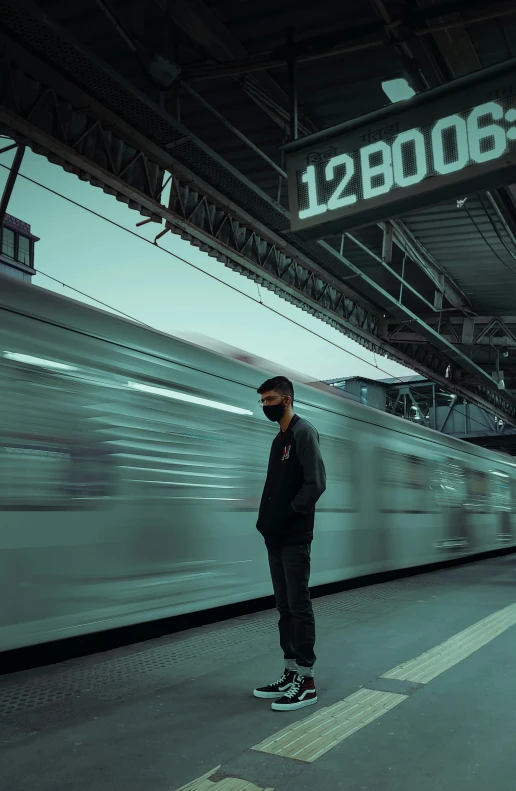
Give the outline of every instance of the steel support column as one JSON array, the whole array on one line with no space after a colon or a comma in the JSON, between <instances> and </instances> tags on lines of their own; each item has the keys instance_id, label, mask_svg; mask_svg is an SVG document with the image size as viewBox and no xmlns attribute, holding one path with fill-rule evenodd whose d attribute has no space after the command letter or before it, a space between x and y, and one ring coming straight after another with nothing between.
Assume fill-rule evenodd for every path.
<instances>
[{"instance_id":1,"label":"steel support column","mask_svg":"<svg viewBox=\"0 0 516 791\"><path fill-rule=\"evenodd\" d=\"M9 202L23 158L25 150L25 146L19 144L5 185L0 203L0 229L3 224L6 212Z\"/></svg>"},{"instance_id":2,"label":"steel support column","mask_svg":"<svg viewBox=\"0 0 516 791\"><path fill-rule=\"evenodd\" d=\"M295 48L294 41L294 33L292 28L288 28L286 34L287 60L289 93L290 136L290 140L296 140L298 136L298 109L297 86L297 69Z\"/></svg>"}]
</instances>

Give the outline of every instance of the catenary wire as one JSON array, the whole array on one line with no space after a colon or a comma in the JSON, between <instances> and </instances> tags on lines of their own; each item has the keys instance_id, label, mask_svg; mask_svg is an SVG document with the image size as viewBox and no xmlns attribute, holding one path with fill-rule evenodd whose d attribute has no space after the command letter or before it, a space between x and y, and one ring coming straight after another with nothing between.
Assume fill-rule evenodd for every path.
<instances>
[{"instance_id":1,"label":"catenary wire","mask_svg":"<svg viewBox=\"0 0 516 791\"><path fill-rule=\"evenodd\" d=\"M91 300L118 313L123 316L130 319L143 326L154 331L156 330L156 328L110 305L64 282L60 279L54 277L38 268L37 273L57 283L60 283L62 286Z\"/></svg>"},{"instance_id":2,"label":"catenary wire","mask_svg":"<svg viewBox=\"0 0 516 791\"><path fill-rule=\"evenodd\" d=\"M250 295L227 283L223 280L197 266L186 259L109 218L28 176L18 172L19 177L45 190L108 223L157 248L189 266L250 300L293 324L301 329L326 342L338 349L386 374L392 379L402 384L408 384L405 380L378 366L375 355L375 364L369 362L362 357L314 331L259 300L255 299ZM156 331L156 328L100 300L65 283L60 279L54 277L38 269L38 273L89 299L122 315L151 330ZM477 419L469 417L471 420L481 426L484 430L488 427ZM1 162L1 167L8 171L12 169Z\"/></svg>"},{"instance_id":3,"label":"catenary wire","mask_svg":"<svg viewBox=\"0 0 516 791\"><path fill-rule=\"evenodd\" d=\"M249 299L256 304L261 306L292 323L304 330L344 352L397 380L403 383L403 380L375 364L348 350L331 340L308 328L257 299L235 287L177 254L159 245L143 236L98 212L21 173L18 176L35 185L78 207L139 239L164 252L239 294ZM65 283L61 280L51 276L39 269L39 273L90 299L99 303L151 329L155 328L91 296ZM0 163L1 168L11 170L8 166Z\"/></svg>"}]
</instances>

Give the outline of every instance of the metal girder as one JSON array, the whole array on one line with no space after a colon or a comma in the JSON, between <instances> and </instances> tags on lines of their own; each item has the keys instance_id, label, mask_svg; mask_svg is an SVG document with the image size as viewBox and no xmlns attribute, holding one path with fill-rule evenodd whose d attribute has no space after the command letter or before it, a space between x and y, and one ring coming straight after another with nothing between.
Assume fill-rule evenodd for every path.
<instances>
[{"instance_id":1,"label":"metal girder","mask_svg":"<svg viewBox=\"0 0 516 791\"><path fill-rule=\"evenodd\" d=\"M512 425L516 425L516 406L513 401L509 402L499 391L477 384L470 384L463 386L447 376L449 363L426 344L417 344L403 343L395 346L398 361L405 359L405 364L440 385L446 390L471 402L489 411Z\"/></svg>"},{"instance_id":2,"label":"metal girder","mask_svg":"<svg viewBox=\"0 0 516 791\"><path fill-rule=\"evenodd\" d=\"M368 308L357 303L355 294L346 284L330 277L320 267L262 225L175 160L169 153L158 148L84 93L79 91L31 56L31 63L37 73L60 85L58 91L41 81L32 79L7 57L0 58L0 120L6 132L86 180L112 194L140 212L157 220L165 219L173 230L188 238L196 245L215 255L226 264L243 271L273 291L281 291L287 299L331 324L346 330L354 339L371 349L376 348L381 312L372 305ZM173 210L160 204L165 168L173 174L174 193L177 198ZM70 100L72 91L79 108L73 106ZM30 83L30 93L24 89Z\"/></svg>"},{"instance_id":3,"label":"metal girder","mask_svg":"<svg viewBox=\"0 0 516 791\"><path fill-rule=\"evenodd\" d=\"M452 343L465 346L502 347L516 347L516 316L441 316L431 315L423 317L426 324L435 328L439 328L440 335ZM389 323L388 332L388 340L393 343L403 342L418 343L427 343L427 338L420 333L416 332L405 324L397 322L396 324Z\"/></svg>"},{"instance_id":4,"label":"metal girder","mask_svg":"<svg viewBox=\"0 0 516 791\"><path fill-rule=\"evenodd\" d=\"M393 240L402 251L406 252L409 258L430 278L437 292L441 294L453 307L472 313L470 301L454 281L452 277L444 271L433 257L400 219L391 220L393 231ZM380 225L385 228L385 223Z\"/></svg>"},{"instance_id":5,"label":"metal girder","mask_svg":"<svg viewBox=\"0 0 516 791\"><path fill-rule=\"evenodd\" d=\"M174 193L172 200L175 217L171 229L179 233L182 237L228 266L264 286L338 329L348 328L346 333L368 348L376 348L379 343L380 318L365 310L346 296L344 292L306 267L298 260L284 253L284 245L276 244L239 222L222 207L210 202L207 197L176 177L172 186ZM199 235L199 231L204 232L204 239ZM300 300L302 294L309 300Z\"/></svg>"},{"instance_id":6,"label":"metal girder","mask_svg":"<svg viewBox=\"0 0 516 791\"><path fill-rule=\"evenodd\" d=\"M197 190L230 209L236 218L255 227L255 217L266 235L271 231L283 249L304 260L312 262L312 266L331 270L327 275L329 282L338 284L342 291L369 311L381 315L381 311L344 284L340 273L342 269L331 248L324 251L316 245L295 240L295 247L285 238L290 226L289 213L175 119L159 107L145 94L123 78L47 17L31 0L0 0L0 14L6 30L12 30L15 38L22 37L30 42L31 54L12 39L0 37L0 43L13 63L21 65L30 76L22 73L20 86L14 86L26 92L28 87L44 85L64 101L63 112L72 107L78 112L88 108L82 115L100 125L108 137L113 134L124 152L127 146L143 154L144 163L161 161L184 181L194 183ZM62 130L58 113L52 132L62 142L69 128ZM138 195L131 194L133 209L142 205ZM85 93L78 85L91 86L92 94ZM5 89L12 104L12 92L8 84ZM46 62L31 53L43 52ZM50 120L54 119L56 108L50 107ZM47 65L48 60L55 63L59 71Z\"/></svg>"},{"instance_id":7,"label":"metal girder","mask_svg":"<svg viewBox=\"0 0 516 791\"><path fill-rule=\"evenodd\" d=\"M420 302L438 314L443 308L443 298L445 297L457 307L465 312L472 312L466 305L466 296L462 297L461 293L450 278L435 265L434 271L421 264L421 253L414 252L414 247L410 245L407 237L407 243L402 243L399 230L395 239L397 245L411 261L418 263L432 281L436 289L433 303L427 300L416 287L410 284L405 277L405 260L400 274L389 265L388 257L392 258L392 245L398 221L394 220L384 223L378 225L383 231L382 256L377 254L351 233L346 232L342 235L346 237L375 260L393 276L404 287L420 300Z\"/></svg>"},{"instance_id":8,"label":"metal girder","mask_svg":"<svg viewBox=\"0 0 516 791\"><path fill-rule=\"evenodd\" d=\"M9 202L23 158L25 150L24 145L18 145L17 149L0 201L0 229L2 226L5 218L6 212Z\"/></svg>"},{"instance_id":9,"label":"metal girder","mask_svg":"<svg viewBox=\"0 0 516 791\"><path fill-rule=\"evenodd\" d=\"M422 335L408 331L399 330L401 331L390 334L388 339L390 343L407 342L412 343L427 344L428 340ZM499 347L516 348L516 342L510 337L505 338L495 337L490 340L476 341L474 345L482 347ZM454 335L441 330L441 336L451 343L462 343ZM469 342L461 345L473 345L473 343Z\"/></svg>"},{"instance_id":10,"label":"metal girder","mask_svg":"<svg viewBox=\"0 0 516 791\"><path fill-rule=\"evenodd\" d=\"M168 7L168 14L184 31L216 59L218 63L248 56L245 48L230 32L215 14L200 0L153 0L156 4L164 10ZM431 279L436 290L436 307L441 307L444 296L453 307L462 308L470 308L468 299L453 281L451 277L444 272L429 253L399 220L395 220L383 227L390 229L387 233L396 243ZM290 114L285 108L288 103L287 95L268 74L261 72L256 78L247 76L247 80L258 80L269 94L269 98L281 99L283 115L275 118L284 129ZM305 116L305 124L298 124L299 131L304 135L316 127ZM197 99L209 106L202 97L197 95ZM256 100L256 95L252 92L246 91ZM389 264L389 260L382 255L385 262ZM234 132L241 137L240 133L233 128ZM264 158L263 152L258 152L260 156ZM192 88L184 87L192 93ZM246 85L242 84L243 89L247 90ZM274 162L273 167L279 169ZM375 0L376 4L382 0Z\"/></svg>"},{"instance_id":11,"label":"metal girder","mask_svg":"<svg viewBox=\"0 0 516 791\"><path fill-rule=\"evenodd\" d=\"M155 4L168 14L169 18L194 41L198 44L219 64L247 58L249 53L241 43L202 0L152 0ZM285 131L289 130L289 120L288 99L287 95L271 76L264 72L257 75L243 75L235 78L245 93ZM303 135L315 131L315 126L305 117L299 117L299 128Z\"/></svg>"},{"instance_id":12,"label":"metal girder","mask_svg":"<svg viewBox=\"0 0 516 791\"><path fill-rule=\"evenodd\" d=\"M411 78L415 88L419 90L425 90L429 85L419 68L415 59L410 49L404 40L403 25L395 25L392 17L382 0L370 0L371 4L385 24L385 35L388 42L394 47Z\"/></svg>"},{"instance_id":13,"label":"metal girder","mask_svg":"<svg viewBox=\"0 0 516 791\"><path fill-rule=\"evenodd\" d=\"M167 221L167 227L212 255L355 339L362 345L429 376L458 394L496 412L503 419L516 422L516 401L488 389L469 389L456 380L451 387L445 373L450 363L431 351L422 361L420 345L413 357L384 340L386 322L381 309L372 305L346 285L346 268L354 273L348 279L361 279L399 314L416 323L433 344L458 363L493 386L493 380L483 371L326 242L304 243L294 237L288 242L289 214L175 120L55 25L50 26L37 7L26 0L0 0L0 11L5 25L21 26L34 51L51 49L52 59L66 69L69 79L8 38L0 39L4 52L0 85L0 124L20 143L29 145L36 151L154 219ZM172 206L160 204L165 170L175 177ZM430 366L432 354L446 370L443 376ZM97 99L77 85L92 85Z\"/></svg>"},{"instance_id":14,"label":"metal girder","mask_svg":"<svg viewBox=\"0 0 516 791\"><path fill-rule=\"evenodd\" d=\"M301 40L296 47L296 58L299 63L334 57L359 50L378 49L384 46L387 36L401 48L407 39L428 37L457 27L516 14L516 7L501 7L494 9L484 0L462 0L455 3L443 3L428 5L423 9L412 9L404 18L392 19L389 15L389 21L384 18L378 22L361 25L357 27L337 30L332 34ZM236 57L224 63L204 64L189 67L186 72L185 79L214 79L222 77L261 72L270 69L286 67L288 58L284 47L274 51L270 51L251 56ZM428 21L450 13L450 10L468 15L457 19L430 25ZM154 0L161 5L166 0ZM474 14L475 6L480 10ZM411 56L404 56L406 61Z\"/></svg>"},{"instance_id":15,"label":"metal girder","mask_svg":"<svg viewBox=\"0 0 516 791\"><path fill-rule=\"evenodd\" d=\"M8 129L18 130L23 136L25 128L30 146L38 153L38 140L30 132L38 130L81 158L90 159L116 179L120 180L152 201L159 201L162 189L164 168L138 148L124 132L124 124L119 120L117 129L107 121L106 114L101 111L100 105L85 95L79 96L79 91L56 75L56 82L62 90L54 88L49 78L51 70L7 39L0 37L0 109L1 119ZM15 52L30 66L28 71L21 70L13 56ZM96 115L93 107L91 112L83 110L85 100L93 103L100 112ZM133 206L148 215L153 215L136 199ZM128 203L132 199L119 198ZM42 79L33 77L39 73ZM16 124L16 117L21 123Z\"/></svg>"},{"instance_id":16,"label":"metal girder","mask_svg":"<svg viewBox=\"0 0 516 791\"><path fill-rule=\"evenodd\" d=\"M339 258L348 268L359 276L381 296L400 318L410 322L412 326L418 328L419 332L437 351L446 355L449 360L448 365L456 367L459 372L459 366L466 371L476 377L488 387L494 387L494 381L490 374L478 365L455 345L441 335L438 331L424 321L416 314L369 277L345 257L334 251ZM516 398L507 393L507 401L511 403L511 408L516 409ZM323 241L318 241L319 245L326 249L329 245Z\"/></svg>"}]
</instances>

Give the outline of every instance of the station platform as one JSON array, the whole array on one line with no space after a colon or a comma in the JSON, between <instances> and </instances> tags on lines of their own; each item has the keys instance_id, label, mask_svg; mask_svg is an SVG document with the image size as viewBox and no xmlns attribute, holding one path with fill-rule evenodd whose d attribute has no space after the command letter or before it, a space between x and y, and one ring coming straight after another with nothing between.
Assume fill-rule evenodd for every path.
<instances>
[{"instance_id":1,"label":"station platform","mask_svg":"<svg viewBox=\"0 0 516 791\"><path fill-rule=\"evenodd\" d=\"M253 698L253 687L274 681L284 669L278 643L275 610L246 616L102 654L0 678L0 785L3 791L201 791L357 791L454 790L459 787L474 791L512 791L516 757L516 555L509 555L315 599L318 704L293 712L272 712L269 701Z\"/></svg>"}]
</instances>

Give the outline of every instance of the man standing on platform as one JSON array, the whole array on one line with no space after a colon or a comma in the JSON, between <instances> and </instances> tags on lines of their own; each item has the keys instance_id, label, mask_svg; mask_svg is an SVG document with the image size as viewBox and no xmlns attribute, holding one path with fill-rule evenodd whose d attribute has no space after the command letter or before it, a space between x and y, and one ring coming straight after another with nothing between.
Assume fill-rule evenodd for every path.
<instances>
[{"instance_id":1,"label":"man standing on platform","mask_svg":"<svg viewBox=\"0 0 516 791\"><path fill-rule=\"evenodd\" d=\"M257 528L264 538L267 549L274 594L279 616L280 645L284 653L285 669L280 679L274 683L254 690L254 695L259 698L274 698L272 710L294 710L317 702L314 678L314 665L315 623L309 589L311 544L313 537L315 506L326 487L325 469L319 446L319 435L310 423L296 415L293 410L294 394L293 384L285 377L278 376L264 382L257 391L261 396L260 403L267 418L280 424L280 432L273 441L257 524Z\"/></svg>"}]
</instances>

